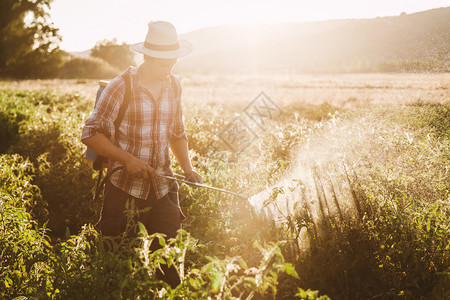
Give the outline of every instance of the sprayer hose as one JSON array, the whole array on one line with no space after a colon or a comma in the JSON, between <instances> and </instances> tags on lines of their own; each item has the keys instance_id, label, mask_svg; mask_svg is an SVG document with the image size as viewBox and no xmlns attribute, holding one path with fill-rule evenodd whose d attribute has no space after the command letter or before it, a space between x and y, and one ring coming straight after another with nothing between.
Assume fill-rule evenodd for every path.
<instances>
[{"instance_id":1,"label":"sprayer hose","mask_svg":"<svg viewBox=\"0 0 450 300\"><path fill-rule=\"evenodd\" d=\"M97 186L95 191L93 200L97 200L98 196L99 196L100 192L108 179L112 176L112 174L118 171L125 169L125 166L119 166L114 168L106 174L107 175L101 180L102 173L102 169L100 172L98 176L99 176L98 183L97 181Z\"/></svg>"}]
</instances>

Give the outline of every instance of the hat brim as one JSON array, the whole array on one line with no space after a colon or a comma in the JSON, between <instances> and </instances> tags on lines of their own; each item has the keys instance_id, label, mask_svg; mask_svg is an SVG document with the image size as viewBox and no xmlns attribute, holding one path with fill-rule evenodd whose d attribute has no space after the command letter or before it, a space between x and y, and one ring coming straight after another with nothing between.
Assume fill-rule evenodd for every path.
<instances>
[{"instance_id":1,"label":"hat brim","mask_svg":"<svg viewBox=\"0 0 450 300\"><path fill-rule=\"evenodd\" d=\"M164 51L158 51L149 49L144 46L144 43L139 43L131 45L130 48L132 50L143 54L149 56L158 58L169 59L184 57L192 52L192 45L189 41L185 40L178 40L179 46L180 47L176 50Z\"/></svg>"}]
</instances>

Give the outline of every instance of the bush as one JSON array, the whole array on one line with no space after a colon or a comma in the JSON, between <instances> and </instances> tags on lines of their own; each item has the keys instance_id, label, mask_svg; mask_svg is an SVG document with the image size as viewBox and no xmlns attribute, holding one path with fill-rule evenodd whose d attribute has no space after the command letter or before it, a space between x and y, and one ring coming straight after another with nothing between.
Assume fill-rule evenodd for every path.
<instances>
[{"instance_id":1,"label":"bush","mask_svg":"<svg viewBox=\"0 0 450 300\"><path fill-rule=\"evenodd\" d=\"M93 171L84 161L84 147L79 140L81 130L83 113L90 104L77 96L67 94L62 96L51 92L22 92L2 91L3 100L11 129L15 127L14 138L9 141L8 153L16 153L28 158L33 163L36 173L32 180L40 189L42 196L41 205L48 207L49 215L41 214L37 219L40 224L47 222L53 236L63 236L68 228L72 232L77 232L84 223L96 221L101 202L93 203L91 191L94 185ZM20 120L15 116L21 116Z\"/></svg>"},{"instance_id":2,"label":"bush","mask_svg":"<svg viewBox=\"0 0 450 300\"><path fill-rule=\"evenodd\" d=\"M58 76L62 78L89 78L96 79L103 78L107 79L112 78L120 74L120 71L119 71L100 58L87 58L73 57L66 61L61 68Z\"/></svg>"},{"instance_id":3,"label":"bush","mask_svg":"<svg viewBox=\"0 0 450 300\"><path fill-rule=\"evenodd\" d=\"M119 70L124 71L130 66L135 64L134 60L135 56L134 52L130 50L129 45L124 43L118 44L116 39L110 40L104 40L96 43L94 47L91 52L91 57L97 57L102 59Z\"/></svg>"}]
</instances>

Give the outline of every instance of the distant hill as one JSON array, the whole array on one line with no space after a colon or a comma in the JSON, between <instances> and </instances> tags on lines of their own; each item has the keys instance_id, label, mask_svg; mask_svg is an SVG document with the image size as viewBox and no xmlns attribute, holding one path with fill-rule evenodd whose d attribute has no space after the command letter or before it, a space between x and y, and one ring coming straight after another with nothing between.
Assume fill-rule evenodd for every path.
<instances>
[{"instance_id":1,"label":"distant hill","mask_svg":"<svg viewBox=\"0 0 450 300\"><path fill-rule=\"evenodd\" d=\"M289 70L302 72L389 71L450 71L450 6L416 13L390 17L380 17L372 19L356 19L298 23L289 23L258 25L234 25L205 28L181 35L193 43L195 53L179 61L178 69L202 72L213 72L222 71L235 72Z\"/></svg>"}]
</instances>

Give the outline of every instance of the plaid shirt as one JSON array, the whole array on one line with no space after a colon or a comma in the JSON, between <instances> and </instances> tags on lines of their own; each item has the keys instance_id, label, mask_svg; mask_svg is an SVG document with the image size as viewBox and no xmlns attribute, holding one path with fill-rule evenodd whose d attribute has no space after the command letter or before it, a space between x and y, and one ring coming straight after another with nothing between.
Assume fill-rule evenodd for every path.
<instances>
[{"instance_id":1,"label":"plaid shirt","mask_svg":"<svg viewBox=\"0 0 450 300\"><path fill-rule=\"evenodd\" d=\"M185 137L180 97L181 88L177 99L170 80L176 80L176 87L181 86L177 79L171 75L164 83L159 99L155 100L149 91L141 85L138 79L138 68L130 67L126 72L130 72L131 94L131 100L116 134L114 124L125 95L125 82L121 76L114 78L104 89L91 115L86 121L82 134L82 139L88 138L97 134L103 134L117 146L146 162L159 173L171 176L173 175L170 165L169 147L172 137ZM136 198L147 199L151 186L150 181L134 177L124 169L113 174L110 179L111 183ZM158 200L169 192L170 186L173 182L164 178L157 177L151 180ZM109 161L109 169L123 165L120 161Z\"/></svg>"}]
</instances>

